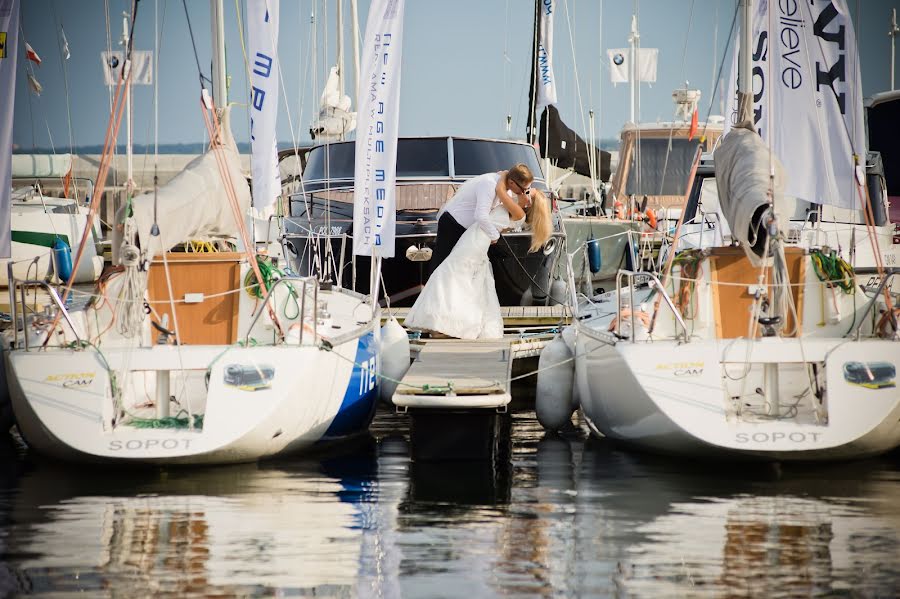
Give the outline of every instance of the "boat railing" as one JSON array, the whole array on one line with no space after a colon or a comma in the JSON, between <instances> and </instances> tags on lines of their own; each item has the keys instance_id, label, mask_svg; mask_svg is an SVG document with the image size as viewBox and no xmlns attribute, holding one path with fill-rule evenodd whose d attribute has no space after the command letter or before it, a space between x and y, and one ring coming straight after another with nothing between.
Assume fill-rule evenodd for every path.
<instances>
[{"instance_id":1,"label":"boat railing","mask_svg":"<svg viewBox=\"0 0 900 599\"><path fill-rule=\"evenodd\" d=\"M645 279L650 286L655 288L671 311L676 321L680 326L684 334L684 340L688 339L687 328L682 316L667 293L663 285L655 274L645 271L632 271L621 269L617 272L616 281L616 333L621 336L623 314L622 297L622 279L626 279L629 298L629 302L630 336L632 342L636 341L635 326L636 308L634 299L635 279Z\"/></svg>"},{"instance_id":2,"label":"boat railing","mask_svg":"<svg viewBox=\"0 0 900 599\"><path fill-rule=\"evenodd\" d=\"M26 289L31 288L41 288L46 291L50 299L54 303L62 318L66 321L73 332L79 345L81 345L82 341L65 305L54 287L49 283L42 280L20 279L16 278L13 273L14 262L10 261L7 266L8 272L10 303L10 313L13 331L13 348L18 348L18 336L19 332L16 293L20 294L22 310L22 329L24 341L24 347L26 351L30 350L27 329L28 324L25 312L27 304Z\"/></svg>"},{"instance_id":3,"label":"boat railing","mask_svg":"<svg viewBox=\"0 0 900 599\"><path fill-rule=\"evenodd\" d=\"M306 316L307 286L312 285L312 333L315 340L318 336L318 297L319 285L315 277L300 277L286 276L277 280L267 292L264 299L260 304L248 328L244 343L247 348L250 343L250 335L260 316L269 304L269 300L280 285L287 285L290 293L295 293L296 289L291 285L300 284L300 321L298 345L302 345L305 330L304 321Z\"/></svg>"}]
</instances>

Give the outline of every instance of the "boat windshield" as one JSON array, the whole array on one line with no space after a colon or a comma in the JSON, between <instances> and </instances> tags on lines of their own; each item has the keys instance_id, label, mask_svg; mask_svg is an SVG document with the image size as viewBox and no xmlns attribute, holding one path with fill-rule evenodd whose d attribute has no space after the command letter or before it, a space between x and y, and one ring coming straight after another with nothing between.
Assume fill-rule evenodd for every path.
<instances>
[{"instance_id":1,"label":"boat windshield","mask_svg":"<svg viewBox=\"0 0 900 599\"><path fill-rule=\"evenodd\" d=\"M397 156L397 178L428 177L449 177L449 160L446 138L399 140ZM311 181L330 179L350 179L354 178L355 156L355 142L342 142L315 147L310 152L304 172L304 180Z\"/></svg>"},{"instance_id":2,"label":"boat windshield","mask_svg":"<svg viewBox=\"0 0 900 599\"><path fill-rule=\"evenodd\" d=\"M484 173L505 170L518 163L525 163L540 180L542 172L534 148L526 144L488 140L466 139L453 139L454 171L455 177L464 178L476 176ZM448 139L444 138L401 138L398 143L397 162L397 178L450 178L450 160L448 150ZM355 164L355 142L341 142L314 147L309 153L303 176L307 182L327 180L353 179Z\"/></svg>"},{"instance_id":3,"label":"boat windshield","mask_svg":"<svg viewBox=\"0 0 900 599\"><path fill-rule=\"evenodd\" d=\"M675 138L671 139L671 150L669 150L670 139L666 138L645 138L640 140L640 151L635 151L632 158L634 162L628 172L628 178L625 191L627 195L647 195L680 196L684 194L686 183L692 167L699 141ZM640 169L635 158L640 155Z\"/></svg>"},{"instance_id":4,"label":"boat windshield","mask_svg":"<svg viewBox=\"0 0 900 599\"><path fill-rule=\"evenodd\" d=\"M526 144L506 143L484 140L460 139L454 139L454 159L456 176L461 177L477 176L489 172L505 170L518 163L523 163L533 172L536 178L541 178L541 169L534 148Z\"/></svg>"}]
</instances>

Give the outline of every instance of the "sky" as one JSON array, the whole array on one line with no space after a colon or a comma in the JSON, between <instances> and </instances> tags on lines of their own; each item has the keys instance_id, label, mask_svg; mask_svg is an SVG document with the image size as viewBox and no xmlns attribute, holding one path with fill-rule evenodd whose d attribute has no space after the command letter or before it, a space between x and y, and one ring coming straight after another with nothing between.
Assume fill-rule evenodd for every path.
<instances>
[{"instance_id":1,"label":"sky","mask_svg":"<svg viewBox=\"0 0 900 599\"><path fill-rule=\"evenodd\" d=\"M461 135L505 139L524 139L534 8L533 0L406 0L399 135ZM629 115L628 85L611 85L605 50L626 46L632 13L638 14L642 47L659 47L658 81L641 87L641 121L671 120L674 112L671 92L685 83L702 91L701 114L721 114L719 95L711 96L716 70L723 59L737 0L557 0L553 59L561 117L578 134L590 139L589 109L594 111L593 136L614 139ZM66 151L72 147L102 144L110 109L110 89L104 85L100 54L107 46L107 22L115 49L122 35L122 13L130 10L131 0L21 0L25 36L44 61L33 71L45 90L39 98L28 91L23 48L20 44L14 123L14 147L18 152L38 148ZM311 143L309 130L328 68L334 63L337 37L335 19L337 0L281 0L279 51L284 88L279 107L278 132L279 147ZM203 143L206 131L199 105L199 79L183 0L140 0L134 49L154 50L155 30L159 30L158 144ZM900 0L848 0L859 42L864 96L890 88L890 39L888 35L891 8L900 8ZM234 103L232 125L237 142L248 142L247 79L237 15L245 25L246 0L224 0L229 101ZM186 0L202 73L209 77L211 56L209 1ZM134 87L134 144L154 144L153 85ZM352 74L350 19L346 16L345 73ZM69 61L61 58L60 27L64 28L71 54ZM360 29L364 29L370 0L358 0ZM124 144L124 123L118 141ZM350 2L343 0L347 16Z\"/></svg>"}]
</instances>

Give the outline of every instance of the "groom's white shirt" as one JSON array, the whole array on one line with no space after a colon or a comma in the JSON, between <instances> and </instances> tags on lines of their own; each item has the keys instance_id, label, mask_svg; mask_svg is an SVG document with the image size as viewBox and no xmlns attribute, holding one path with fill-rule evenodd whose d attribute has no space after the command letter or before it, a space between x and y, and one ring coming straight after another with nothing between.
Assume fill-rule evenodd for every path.
<instances>
[{"instance_id":1,"label":"groom's white shirt","mask_svg":"<svg viewBox=\"0 0 900 599\"><path fill-rule=\"evenodd\" d=\"M476 222L493 241L499 238L499 228L490 220L490 213L493 207L496 194L496 186L500 177L499 173L494 172L480 175L469 180L462 185L455 194L441 209L438 214L438 219L446 211L462 226L467 229Z\"/></svg>"}]
</instances>

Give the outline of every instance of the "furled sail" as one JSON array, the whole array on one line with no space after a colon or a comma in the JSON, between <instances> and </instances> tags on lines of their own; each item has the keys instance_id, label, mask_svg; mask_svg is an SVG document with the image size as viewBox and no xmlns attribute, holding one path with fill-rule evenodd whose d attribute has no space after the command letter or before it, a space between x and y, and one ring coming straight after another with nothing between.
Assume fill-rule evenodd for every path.
<instances>
[{"instance_id":1,"label":"furled sail","mask_svg":"<svg viewBox=\"0 0 900 599\"><path fill-rule=\"evenodd\" d=\"M765 143L753 129L735 126L721 141L714 154L716 179L719 201L734 238L740 242L754 266L759 266L761 258L766 255L766 229L774 213L771 208L780 206L783 195L784 181L783 169L777 159L772 157L775 167L773 181L769 175L770 153Z\"/></svg>"},{"instance_id":2,"label":"furled sail","mask_svg":"<svg viewBox=\"0 0 900 599\"><path fill-rule=\"evenodd\" d=\"M230 127L230 109L225 109L221 123L222 143L193 160L173 179L159 188L156 194L151 191L135 197L132 204L141 247L147 260L181 243L191 240L206 240L225 237L237 237L239 228L228 205L228 191L219 166L219 160L226 166L228 175L241 209L241 214L245 214L250 205L250 188L240 166L240 159ZM154 222L158 224L159 236L152 236L151 232Z\"/></svg>"},{"instance_id":3,"label":"furled sail","mask_svg":"<svg viewBox=\"0 0 900 599\"><path fill-rule=\"evenodd\" d=\"M565 169L573 169L576 173L590 177L591 152L594 153L594 163L599 171L595 174L603 181L609 181L611 173L611 156L609 152L603 151L587 143L562 121L555 105L549 105L544 110L540 119L538 143L541 156L555 161L555 166Z\"/></svg>"},{"instance_id":4,"label":"furled sail","mask_svg":"<svg viewBox=\"0 0 900 599\"><path fill-rule=\"evenodd\" d=\"M337 67L332 67L320 100L320 110L318 116L310 128L310 133L314 140L321 141L329 140L334 141L343 139L357 127L356 112L351 112L351 99L348 95L340 93L340 81Z\"/></svg>"},{"instance_id":5,"label":"furled sail","mask_svg":"<svg viewBox=\"0 0 900 599\"><path fill-rule=\"evenodd\" d=\"M536 0L532 64L532 73L529 91L529 120L526 130L529 143L536 144L542 157L551 159L558 168L572 169L578 174L589 177L598 177L605 182L610 179L610 154L599 150L587 143L572 130L564 124L555 105L558 99L552 62L552 44L553 14L556 3L552 0ZM535 121L535 111L541 111L539 121ZM599 172L591 173L592 162Z\"/></svg>"}]
</instances>

